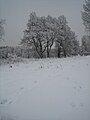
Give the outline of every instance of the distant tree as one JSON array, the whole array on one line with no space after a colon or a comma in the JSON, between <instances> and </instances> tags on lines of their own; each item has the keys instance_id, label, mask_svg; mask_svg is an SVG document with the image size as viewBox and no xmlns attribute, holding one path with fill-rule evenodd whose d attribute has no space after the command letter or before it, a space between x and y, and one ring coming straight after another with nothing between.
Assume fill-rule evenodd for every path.
<instances>
[{"instance_id":1,"label":"distant tree","mask_svg":"<svg viewBox=\"0 0 90 120\"><path fill-rule=\"evenodd\" d=\"M83 36L82 38L80 51L81 55L84 55L89 53L90 56L90 0L85 0L85 4L83 6L84 11L82 13L83 24L85 25L86 31L88 34Z\"/></svg>"},{"instance_id":2,"label":"distant tree","mask_svg":"<svg viewBox=\"0 0 90 120\"><path fill-rule=\"evenodd\" d=\"M82 38L82 42L81 49L82 47L81 51L82 49L82 54L87 53L85 52L90 52L90 36L84 35Z\"/></svg>"},{"instance_id":3,"label":"distant tree","mask_svg":"<svg viewBox=\"0 0 90 120\"><path fill-rule=\"evenodd\" d=\"M59 16L58 19L55 20L56 28L57 38L56 36L55 46L57 50L57 55L59 59L61 56L62 50L64 46L65 35L66 27L67 22L65 17L62 15L63 16Z\"/></svg>"},{"instance_id":4,"label":"distant tree","mask_svg":"<svg viewBox=\"0 0 90 120\"><path fill-rule=\"evenodd\" d=\"M67 41L69 41L66 46L68 46L66 48L66 52L68 56L74 55L74 56L79 54L80 49L79 44L79 40L78 42L77 37L74 32L71 31L71 33L69 37L69 40Z\"/></svg>"},{"instance_id":5,"label":"distant tree","mask_svg":"<svg viewBox=\"0 0 90 120\"><path fill-rule=\"evenodd\" d=\"M85 4L83 6L84 11L82 13L83 24L85 25L86 30L90 32L90 0L85 0Z\"/></svg>"},{"instance_id":6,"label":"distant tree","mask_svg":"<svg viewBox=\"0 0 90 120\"><path fill-rule=\"evenodd\" d=\"M57 55L59 59L63 53L64 57L72 55L72 54L75 55L78 48L79 47L78 42L76 38L76 37L75 33L70 30L72 29L68 26L67 22L68 23L64 15L60 16L59 15L57 22L56 21L57 27L57 34L56 43Z\"/></svg>"},{"instance_id":7,"label":"distant tree","mask_svg":"<svg viewBox=\"0 0 90 120\"><path fill-rule=\"evenodd\" d=\"M5 20L1 19L0 22L0 40L3 40L3 37L5 33L4 29L3 24L5 24Z\"/></svg>"}]
</instances>

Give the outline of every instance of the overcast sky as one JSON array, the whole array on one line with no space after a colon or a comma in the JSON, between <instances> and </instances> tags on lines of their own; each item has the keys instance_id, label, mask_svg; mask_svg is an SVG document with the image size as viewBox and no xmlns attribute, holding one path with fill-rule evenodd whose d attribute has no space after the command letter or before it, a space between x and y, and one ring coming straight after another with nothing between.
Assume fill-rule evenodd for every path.
<instances>
[{"instance_id":1,"label":"overcast sky","mask_svg":"<svg viewBox=\"0 0 90 120\"><path fill-rule=\"evenodd\" d=\"M78 35L78 39L79 41L84 33L84 29L83 22L81 18L81 12L83 9L84 0L0 0L0 19L6 19L5 31L5 40L4 42L0 42L0 45L4 45L15 46L19 44L21 39L23 36L23 31L25 30L27 22L29 18L29 14L34 11L36 12L37 16L47 16L49 14L54 17L58 17L58 16L63 14L67 19L69 25L72 29L72 31L76 32L76 35Z\"/></svg>"}]
</instances>

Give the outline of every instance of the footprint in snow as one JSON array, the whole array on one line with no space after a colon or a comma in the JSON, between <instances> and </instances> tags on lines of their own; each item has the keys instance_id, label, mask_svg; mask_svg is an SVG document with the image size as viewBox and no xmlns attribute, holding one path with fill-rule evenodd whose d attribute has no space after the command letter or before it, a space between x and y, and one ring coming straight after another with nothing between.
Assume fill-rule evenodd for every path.
<instances>
[{"instance_id":1,"label":"footprint in snow","mask_svg":"<svg viewBox=\"0 0 90 120\"><path fill-rule=\"evenodd\" d=\"M11 68L12 68L12 65L8 66Z\"/></svg>"},{"instance_id":2,"label":"footprint in snow","mask_svg":"<svg viewBox=\"0 0 90 120\"><path fill-rule=\"evenodd\" d=\"M73 88L79 92L82 90L82 86L74 86Z\"/></svg>"},{"instance_id":3,"label":"footprint in snow","mask_svg":"<svg viewBox=\"0 0 90 120\"><path fill-rule=\"evenodd\" d=\"M6 99L4 99L0 101L0 104L5 104L9 101Z\"/></svg>"},{"instance_id":4,"label":"footprint in snow","mask_svg":"<svg viewBox=\"0 0 90 120\"><path fill-rule=\"evenodd\" d=\"M9 104L12 104L13 101L9 101Z\"/></svg>"},{"instance_id":5,"label":"footprint in snow","mask_svg":"<svg viewBox=\"0 0 90 120\"><path fill-rule=\"evenodd\" d=\"M75 108L76 106L76 104L74 103L72 103L70 104L72 108Z\"/></svg>"},{"instance_id":6,"label":"footprint in snow","mask_svg":"<svg viewBox=\"0 0 90 120\"><path fill-rule=\"evenodd\" d=\"M13 101L12 100L10 101L6 100L8 99L4 99L0 101L0 105L1 103L3 105L7 103L8 104L12 104Z\"/></svg>"},{"instance_id":7,"label":"footprint in snow","mask_svg":"<svg viewBox=\"0 0 90 120\"><path fill-rule=\"evenodd\" d=\"M34 81L35 85L37 82L38 81Z\"/></svg>"},{"instance_id":8,"label":"footprint in snow","mask_svg":"<svg viewBox=\"0 0 90 120\"><path fill-rule=\"evenodd\" d=\"M82 86L79 86L80 89L82 89Z\"/></svg>"}]
</instances>

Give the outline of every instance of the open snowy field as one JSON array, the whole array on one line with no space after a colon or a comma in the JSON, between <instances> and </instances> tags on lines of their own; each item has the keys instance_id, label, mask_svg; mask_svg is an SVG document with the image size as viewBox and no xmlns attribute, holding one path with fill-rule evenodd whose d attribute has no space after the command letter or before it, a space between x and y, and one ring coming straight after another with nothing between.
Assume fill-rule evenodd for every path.
<instances>
[{"instance_id":1,"label":"open snowy field","mask_svg":"<svg viewBox=\"0 0 90 120\"><path fill-rule=\"evenodd\" d=\"M9 64L0 66L0 120L90 120L90 56L86 56L88 57L74 57L70 58L54 59L36 59L26 60L26 62L22 63L18 63L12 64L11 68Z\"/></svg>"}]
</instances>

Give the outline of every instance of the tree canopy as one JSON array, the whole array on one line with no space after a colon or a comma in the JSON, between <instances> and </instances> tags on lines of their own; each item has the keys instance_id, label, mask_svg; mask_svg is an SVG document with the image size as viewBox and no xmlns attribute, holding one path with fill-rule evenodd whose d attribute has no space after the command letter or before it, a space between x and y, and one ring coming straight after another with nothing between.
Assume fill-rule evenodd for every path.
<instances>
[{"instance_id":1,"label":"tree canopy","mask_svg":"<svg viewBox=\"0 0 90 120\"><path fill-rule=\"evenodd\" d=\"M85 0L85 4L83 6L84 11L82 11L82 15L83 23L85 26L86 30L90 32L90 0Z\"/></svg>"},{"instance_id":2,"label":"tree canopy","mask_svg":"<svg viewBox=\"0 0 90 120\"><path fill-rule=\"evenodd\" d=\"M68 23L65 16L63 15L62 15L57 18L53 17L49 15L47 17L43 16L42 17L38 17L35 12L32 12L30 15L27 25L27 28L25 29L23 39L21 40L21 44L25 46L29 46L30 48L34 49L40 58L46 57L50 57L50 55L52 48L57 49L57 55L59 58L61 53L63 50L64 56L65 58L67 55L76 54L76 50L74 50L78 47L75 47L77 45L78 46L78 41L77 41L75 33L74 33L68 25ZM62 46L62 50L61 52L61 48Z\"/></svg>"}]
</instances>

